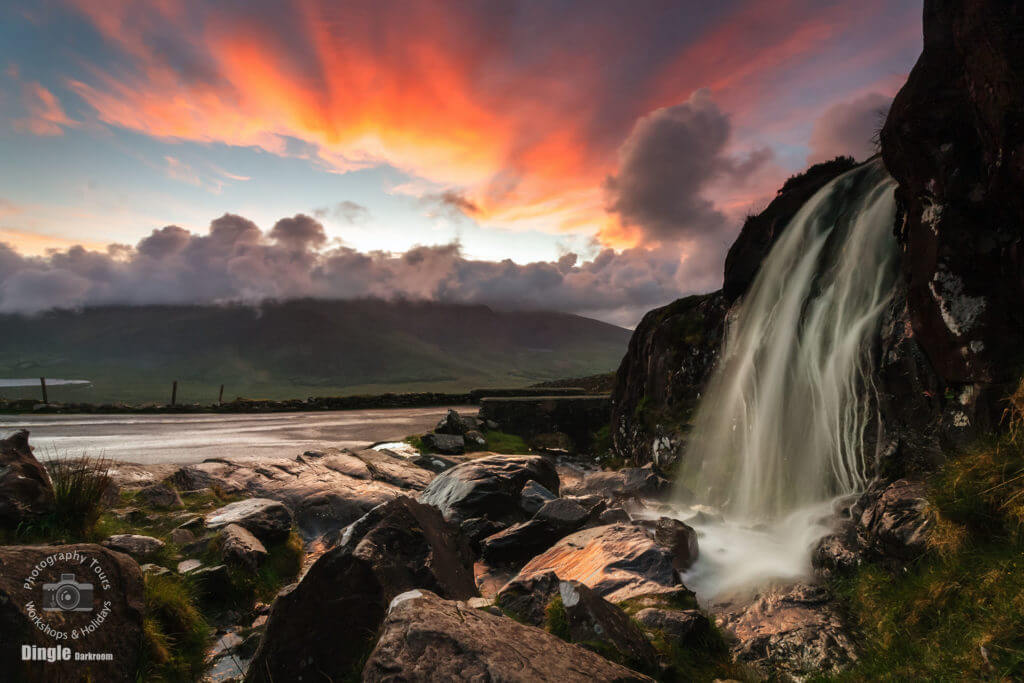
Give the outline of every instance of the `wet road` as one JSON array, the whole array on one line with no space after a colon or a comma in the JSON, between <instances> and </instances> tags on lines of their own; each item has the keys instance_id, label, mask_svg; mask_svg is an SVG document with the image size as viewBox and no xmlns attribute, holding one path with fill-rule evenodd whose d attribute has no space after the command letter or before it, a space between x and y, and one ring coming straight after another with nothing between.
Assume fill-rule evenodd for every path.
<instances>
[{"instance_id":1,"label":"wet road","mask_svg":"<svg viewBox=\"0 0 1024 683\"><path fill-rule=\"evenodd\" d=\"M195 462L214 457L293 457L306 450L330 447L358 448L382 441L396 440L432 429L446 411L445 407L363 410L305 413L165 415L26 415L0 416L0 433L16 429L30 429L30 440L38 458L88 455L141 463ZM457 408L475 414L477 406Z\"/></svg>"}]
</instances>

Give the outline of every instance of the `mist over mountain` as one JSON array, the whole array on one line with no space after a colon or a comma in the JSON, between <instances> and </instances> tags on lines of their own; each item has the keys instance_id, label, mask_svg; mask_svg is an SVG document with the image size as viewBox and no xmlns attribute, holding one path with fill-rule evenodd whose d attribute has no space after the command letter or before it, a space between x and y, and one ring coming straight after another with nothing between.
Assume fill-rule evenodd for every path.
<instances>
[{"instance_id":1,"label":"mist over mountain","mask_svg":"<svg viewBox=\"0 0 1024 683\"><path fill-rule=\"evenodd\" d=\"M220 383L225 385L225 399L237 397L283 398L391 391L458 391L480 386L520 386L539 381L613 371L623 354L630 334L626 329L575 315L549 312L498 311L485 306L372 300L334 301L304 299L285 302L266 302L258 306L118 306L87 308L77 311L52 311L30 316L0 315L5 338L0 353L0 377L46 377L91 380L92 387L61 387L51 390L52 401L168 401L172 381L179 380L179 402L216 401ZM5 397L36 395L37 388L3 390Z\"/></svg>"}]
</instances>

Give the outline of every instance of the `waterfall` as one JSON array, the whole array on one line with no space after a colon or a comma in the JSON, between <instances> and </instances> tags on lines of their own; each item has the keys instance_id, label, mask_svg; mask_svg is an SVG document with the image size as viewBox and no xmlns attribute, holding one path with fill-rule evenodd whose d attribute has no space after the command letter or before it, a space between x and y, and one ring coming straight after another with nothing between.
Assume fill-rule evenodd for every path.
<instances>
[{"instance_id":1,"label":"waterfall","mask_svg":"<svg viewBox=\"0 0 1024 683\"><path fill-rule=\"evenodd\" d=\"M679 478L679 500L684 490L692 491L698 501L722 511L731 523L747 528L772 529L778 538L737 539L748 547L769 544L779 556L766 558L769 568L784 565L796 574L791 556L795 543L807 545L822 534L810 527L826 513L829 500L864 488L866 457L864 439L871 408L872 345L895 278L896 245L892 233L895 213L894 182L878 160L841 175L814 195L790 222L765 259L754 282L728 323L720 363L700 404ZM801 569L810 554L797 547ZM750 564L749 552L738 560Z\"/></svg>"}]
</instances>

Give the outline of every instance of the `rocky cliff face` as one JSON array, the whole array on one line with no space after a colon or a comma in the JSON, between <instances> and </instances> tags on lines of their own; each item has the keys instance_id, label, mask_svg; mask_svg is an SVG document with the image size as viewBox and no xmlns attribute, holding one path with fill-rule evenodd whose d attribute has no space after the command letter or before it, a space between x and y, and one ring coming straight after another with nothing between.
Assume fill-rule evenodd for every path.
<instances>
[{"instance_id":1,"label":"rocky cliff face","mask_svg":"<svg viewBox=\"0 0 1024 683\"><path fill-rule=\"evenodd\" d=\"M615 453L635 464L653 463L668 470L677 460L683 447L691 413L717 360L730 307L736 304L753 282L765 257L786 226L807 200L831 180L857 165L852 158L842 157L813 167L789 179L764 211L747 219L726 260L723 289L715 293L687 297L647 313L634 333L627 352L618 370L612 395L612 436Z\"/></svg>"},{"instance_id":2,"label":"rocky cliff face","mask_svg":"<svg viewBox=\"0 0 1024 683\"><path fill-rule=\"evenodd\" d=\"M1005 397L1024 371L1024 152L1024 89L1019 86L1024 68L1024 6L990 0L926 0L924 10L924 51L893 105L881 135L883 161L899 184L896 233L900 249L901 278L885 316L878 348L879 470L884 476L896 477L934 469L946 447L962 445L997 426ZM779 234L812 195L854 163L841 157L789 180L767 210L747 221L726 259L723 291L701 297L690 297L648 314L637 329L618 373L613 398L613 443L618 454L638 463L673 459L678 455L690 412L716 359L727 311L741 300Z\"/></svg>"},{"instance_id":3,"label":"rocky cliff face","mask_svg":"<svg viewBox=\"0 0 1024 683\"><path fill-rule=\"evenodd\" d=\"M617 373L612 396L612 440L616 454L636 464L652 462L667 468L677 459L685 438L688 420L718 355L724 329L727 304L722 292L688 297L647 313L634 333Z\"/></svg>"},{"instance_id":4,"label":"rocky cliff face","mask_svg":"<svg viewBox=\"0 0 1024 683\"><path fill-rule=\"evenodd\" d=\"M1024 93L1019 80L1024 68L1024 8L1020 4L991 1L926 0L924 7L924 51L896 99L881 134L884 162L900 185L896 195L901 208L895 232L901 249L902 282L883 340L883 360L880 378L882 420L892 449L902 449L900 468L912 470L930 459L921 453L966 441L995 427L1002 410L1001 401L1024 368L1024 192Z\"/></svg>"}]
</instances>

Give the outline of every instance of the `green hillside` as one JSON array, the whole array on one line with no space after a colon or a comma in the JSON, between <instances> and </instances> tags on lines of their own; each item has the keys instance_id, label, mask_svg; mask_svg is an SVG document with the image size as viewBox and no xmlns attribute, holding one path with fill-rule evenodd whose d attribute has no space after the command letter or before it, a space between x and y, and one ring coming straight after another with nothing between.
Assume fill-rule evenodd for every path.
<instances>
[{"instance_id":1,"label":"green hillside","mask_svg":"<svg viewBox=\"0 0 1024 683\"><path fill-rule=\"evenodd\" d=\"M250 306L118 306L49 312L31 317L0 315L0 378L46 377L91 380L92 386L51 386L51 401L126 402L168 401L172 380L179 380L178 402L213 402L222 383L226 397L285 398L393 391L460 391L479 386L522 386L541 381L615 370L628 344L629 330L578 316L547 312L503 312L480 306L404 302L303 300ZM38 388L0 388L0 398L38 396Z\"/></svg>"}]
</instances>

